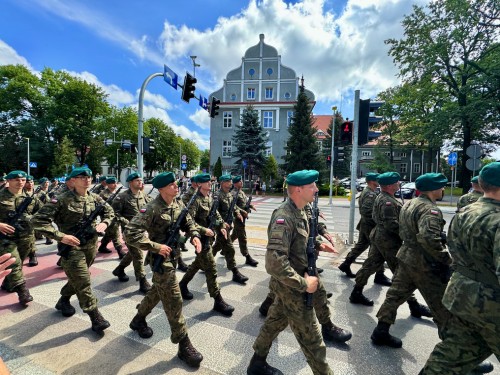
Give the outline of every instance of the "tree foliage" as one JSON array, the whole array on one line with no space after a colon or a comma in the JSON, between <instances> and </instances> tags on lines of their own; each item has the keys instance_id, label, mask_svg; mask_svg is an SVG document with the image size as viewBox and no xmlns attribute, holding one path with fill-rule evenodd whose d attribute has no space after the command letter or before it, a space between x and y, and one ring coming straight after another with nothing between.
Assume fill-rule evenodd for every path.
<instances>
[{"instance_id":1,"label":"tree foliage","mask_svg":"<svg viewBox=\"0 0 500 375\"><path fill-rule=\"evenodd\" d=\"M270 156L266 158L266 162L264 167L262 171L262 176L265 181L271 181L274 179L278 178L278 164L276 160L272 154Z\"/></svg>"},{"instance_id":2,"label":"tree foliage","mask_svg":"<svg viewBox=\"0 0 500 375\"><path fill-rule=\"evenodd\" d=\"M206 170L207 174L210 170L210 150L208 149L206 149L202 151L200 157L200 169L202 170Z\"/></svg>"},{"instance_id":3,"label":"tree foliage","mask_svg":"<svg viewBox=\"0 0 500 375\"><path fill-rule=\"evenodd\" d=\"M221 176L222 176L222 162L220 157L219 156L213 168L213 172L212 175L218 178Z\"/></svg>"}]
</instances>

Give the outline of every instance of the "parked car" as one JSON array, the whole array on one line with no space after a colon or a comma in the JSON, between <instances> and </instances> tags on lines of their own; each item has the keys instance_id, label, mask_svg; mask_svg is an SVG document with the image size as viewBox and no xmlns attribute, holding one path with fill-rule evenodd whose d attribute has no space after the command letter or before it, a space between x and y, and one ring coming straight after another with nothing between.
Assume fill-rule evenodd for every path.
<instances>
[{"instance_id":1,"label":"parked car","mask_svg":"<svg viewBox=\"0 0 500 375\"><path fill-rule=\"evenodd\" d=\"M400 192L401 190L402 196L403 194L403 199L411 199L420 195L420 191L416 189L416 186L414 182L410 182L402 184L401 189L400 191L399 190L395 193L395 197L399 198L400 196ZM436 199L439 201L442 201L444 197L444 190L442 190L442 194L440 198Z\"/></svg>"}]
</instances>

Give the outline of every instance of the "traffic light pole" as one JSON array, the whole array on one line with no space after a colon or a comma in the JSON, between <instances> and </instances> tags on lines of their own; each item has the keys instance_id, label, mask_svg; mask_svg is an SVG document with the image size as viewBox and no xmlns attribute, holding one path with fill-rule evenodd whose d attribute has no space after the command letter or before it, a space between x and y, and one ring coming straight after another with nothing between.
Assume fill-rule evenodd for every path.
<instances>
[{"instance_id":1,"label":"traffic light pole","mask_svg":"<svg viewBox=\"0 0 500 375\"><path fill-rule=\"evenodd\" d=\"M357 191L356 187L357 171L358 149L358 134L359 124L360 94L360 90L355 90L354 107L353 139L352 146L351 173L351 197L350 206L349 229L349 235L348 240L349 244L353 244L354 229L355 207L356 195Z\"/></svg>"},{"instance_id":2,"label":"traffic light pole","mask_svg":"<svg viewBox=\"0 0 500 375\"><path fill-rule=\"evenodd\" d=\"M335 127L336 111L337 107L336 106L332 107L333 112L332 123L331 147L331 154L330 175L330 182L329 201L329 205L332 206L332 195L333 175L333 167L335 159L334 158L334 153L335 133Z\"/></svg>"}]
</instances>

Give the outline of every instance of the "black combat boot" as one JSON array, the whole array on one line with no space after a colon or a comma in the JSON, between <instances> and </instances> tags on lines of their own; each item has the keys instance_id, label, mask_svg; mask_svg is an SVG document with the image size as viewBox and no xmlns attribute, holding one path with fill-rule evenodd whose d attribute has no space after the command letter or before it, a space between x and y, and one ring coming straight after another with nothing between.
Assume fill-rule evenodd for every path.
<instances>
[{"instance_id":1,"label":"black combat boot","mask_svg":"<svg viewBox=\"0 0 500 375\"><path fill-rule=\"evenodd\" d=\"M335 325L331 321L326 324L322 324L322 333L324 341L333 341L343 343L351 339L352 333L339 327Z\"/></svg>"},{"instance_id":2,"label":"black combat boot","mask_svg":"<svg viewBox=\"0 0 500 375\"><path fill-rule=\"evenodd\" d=\"M384 286L390 286L392 285L392 281L382 272L378 272L375 274L374 283L377 284Z\"/></svg>"},{"instance_id":3,"label":"black combat boot","mask_svg":"<svg viewBox=\"0 0 500 375\"><path fill-rule=\"evenodd\" d=\"M88 313L92 323L92 330L98 333L102 333L103 330L110 327L110 323L103 317L97 308L96 309L89 312Z\"/></svg>"},{"instance_id":4,"label":"black combat boot","mask_svg":"<svg viewBox=\"0 0 500 375\"><path fill-rule=\"evenodd\" d=\"M258 263L259 262L254 259L248 254L246 256L246 260L245 264L249 265L253 267L257 267Z\"/></svg>"},{"instance_id":5,"label":"black combat boot","mask_svg":"<svg viewBox=\"0 0 500 375\"><path fill-rule=\"evenodd\" d=\"M143 277L139 280L140 286L139 290L143 293L147 293L150 289L151 291L151 286L149 282L147 281L146 277ZM128 276L127 277L128 279Z\"/></svg>"},{"instance_id":6,"label":"black combat boot","mask_svg":"<svg viewBox=\"0 0 500 375\"><path fill-rule=\"evenodd\" d=\"M115 248L118 254L120 260L124 258L126 254L123 250L123 248L121 245L116 247Z\"/></svg>"},{"instance_id":7,"label":"black combat boot","mask_svg":"<svg viewBox=\"0 0 500 375\"><path fill-rule=\"evenodd\" d=\"M45 245L49 245L53 244L53 240L47 237L46 240Z\"/></svg>"},{"instance_id":8,"label":"black combat boot","mask_svg":"<svg viewBox=\"0 0 500 375\"><path fill-rule=\"evenodd\" d=\"M56 309L60 311L64 317L70 317L76 313L75 308L71 305L70 301L70 297L65 296L61 296L56 305L55 306Z\"/></svg>"},{"instance_id":9,"label":"black combat boot","mask_svg":"<svg viewBox=\"0 0 500 375\"><path fill-rule=\"evenodd\" d=\"M328 300L330 298L333 296L333 293L331 292L327 292L327 296L326 294Z\"/></svg>"},{"instance_id":10,"label":"black combat boot","mask_svg":"<svg viewBox=\"0 0 500 375\"><path fill-rule=\"evenodd\" d=\"M432 318L433 317L431 312L429 308L425 305L420 304L415 300L409 300L407 302L409 306L411 314L411 316L418 318L420 318L423 316Z\"/></svg>"},{"instance_id":11,"label":"black combat boot","mask_svg":"<svg viewBox=\"0 0 500 375\"><path fill-rule=\"evenodd\" d=\"M203 359L202 354L197 351L194 347L190 341L189 337L187 335L179 342L178 357L187 364L192 367L198 367Z\"/></svg>"},{"instance_id":12,"label":"black combat boot","mask_svg":"<svg viewBox=\"0 0 500 375\"><path fill-rule=\"evenodd\" d=\"M63 257L59 258L56 264L58 267L62 267L62 258Z\"/></svg>"},{"instance_id":13,"label":"black combat boot","mask_svg":"<svg viewBox=\"0 0 500 375\"><path fill-rule=\"evenodd\" d=\"M98 249L98 252L101 253L112 253L112 251L107 248L107 244L104 244L102 242Z\"/></svg>"},{"instance_id":14,"label":"black combat boot","mask_svg":"<svg viewBox=\"0 0 500 375\"><path fill-rule=\"evenodd\" d=\"M322 268L317 267L316 269L318 274L320 274L324 272L324 269Z\"/></svg>"},{"instance_id":15,"label":"black combat boot","mask_svg":"<svg viewBox=\"0 0 500 375\"><path fill-rule=\"evenodd\" d=\"M254 354L247 369L247 375L284 375L281 371L269 365L266 360L266 357L261 357L254 353Z\"/></svg>"},{"instance_id":16,"label":"black combat boot","mask_svg":"<svg viewBox=\"0 0 500 375\"><path fill-rule=\"evenodd\" d=\"M177 269L178 269L183 272L187 272L188 268L188 265L184 262L182 258L179 258L177 261Z\"/></svg>"},{"instance_id":17,"label":"black combat boot","mask_svg":"<svg viewBox=\"0 0 500 375\"><path fill-rule=\"evenodd\" d=\"M273 298L267 297L266 298L259 308L259 309L260 314L267 318L268 311L271 305L273 304L274 300Z\"/></svg>"},{"instance_id":18,"label":"black combat boot","mask_svg":"<svg viewBox=\"0 0 500 375\"><path fill-rule=\"evenodd\" d=\"M138 313L134 317L129 326L132 330L137 331L138 333L141 338L148 338L152 337L153 334L153 330L148 326L144 316L143 316Z\"/></svg>"},{"instance_id":19,"label":"black combat boot","mask_svg":"<svg viewBox=\"0 0 500 375\"><path fill-rule=\"evenodd\" d=\"M213 309L218 312L226 316L231 316L234 310L234 307L226 303L220 294L219 294L214 298L215 300Z\"/></svg>"},{"instance_id":20,"label":"black combat boot","mask_svg":"<svg viewBox=\"0 0 500 375\"><path fill-rule=\"evenodd\" d=\"M27 289L25 284L21 284L15 288L15 292L18 294L19 302L22 306L27 307L29 302L33 301L33 297L30 294L28 289Z\"/></svg>"},{"instance_id":21,"label":"black combat boot","mask_svg":"<svg viewBox=\"0 0 500 375\"><path fill-rule=\"evenodd\" d=\"M363 287L360 287L356 285L353 290L349 298L350 302L354 304L361 304L367 306L373 306L374 304L373 300L371 300L366 297L362 294Z\"/></svg>"},{"instance_id":22,"label":"black combat boot","mask_svg":"<svg viewBox=\"0 0 500 375\"><path fill-rule=\"evenodd\" d=\"M119 281L124 282L125 282L129 281L129 277L127 276L123 267L119 265L119 266L115 268L112 272L113 275L117 277L118 277Z\"/></svg>"},{"instance_id":23,"label":"black combat boot","mask_svg":"<svg viewBox=\"0 0 500 375\"><path fill-rule=\"evenodd\" d=\"M14 291L9 288L5 278L4 279L0 287L0 288L8 293L13 293Z\"/></svg>"},{"instance_id":24,"label":"black combat boot","mask_svg":"<svg viewBox=\"0 0 500 375\"><path fill-rule=\"evenodd\" d=\"M240 284L245 284L247 280L248 282L248 277L245 276L241 274L237 268L236 267L232 269L233 275L233 276L232 280Z\"/></svg>"},{"instance_id":25,"label":"black combat boot","mask_svg":"<svg viewBox=\"0 0 500 375\"><path fill-rule=\"evenodd\" d=\"M398 338L390 335L389 331L390 325L389 323L381 322L379 321L377 326L372 333L371 338L372 342L376 345L383 345L388 346L394 348L402 348L402 341Z\"/></svg>"},{"instance_id":26,"label":"black combat boot","mask_svg":"<svg viewBox=\"0 0 500 375\"><path fill-rule=\"evenodd\" d=\"M182 278L181 281L180 280L179 285L182 297L185 300L192 300L194 297L192 293L189 290L187 286L187 282L185 282Z\"/></svg>"},{"instance_id":27,"label":"black combat boot","mask_svg":"<svg viewBox=\"0 0 500 375\"><path fill-rule=\"evenodd\" d=\"M352 278L354 278L356 275L351 271L350 266L352 264L353 260L346 258L342 264L340 264L338 268L344 273L345 273L347 277Z\"/></svg>"},{"instance_id":28,"label":"black combat boot","mask_svg":"<svg viewBox=\"0 0 500 375\"><path fill-rule=\"evenodd\" d=\"M36 253L30 253L29 257L29 261L28 266L30 267L34 267L38 265L38 262Z\"/></svg>"},{"instance_id":29,"label":"black combat boot","mask_svg":"<svg viewBox=\"0 0 500 375\"><path fill-rule=\"evenodd\" d=\"M472 374L480 374L489 373L493 371L494 367L492 363L486 360L482 362L473 369Z\"/></svg>"}]
</instances>

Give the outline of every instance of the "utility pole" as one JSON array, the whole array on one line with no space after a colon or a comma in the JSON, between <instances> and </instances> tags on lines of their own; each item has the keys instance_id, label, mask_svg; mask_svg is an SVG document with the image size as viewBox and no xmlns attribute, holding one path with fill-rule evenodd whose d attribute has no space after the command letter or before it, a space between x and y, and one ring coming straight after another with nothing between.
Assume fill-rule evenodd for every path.
<instances>
[{"instance_id":1,"label":"utility pole","mask_svg":"<svg viewBox=\"0 0 500 375\"><path fill-rule=\"evenodd\" d=\"M30 175L30 138L26 137L25 138L27 141L27 174Z\"/></svg>"},{"instance_id":2,"label":"utility pole","mask_svg":"<svg viewBox=\"0 0 500 375\"><path fill-rule=\"evenodd\" d=\"M193 67L193 77L196 77L195 71L196 73L196 67L200 67L201 65L196 63L195 61L197 57L197 56L194 55L189 57L192 59Z\"/></svg>"},{"instance_id":3,"label":"utility pole","mask_svg":"<svg viewBox=\"0 0 500 375\"><path fill-rule=\"evenodd\" d=\"M330 181L329 202L330 207L332 204L333 173L334 159L334 154L335 132L335 121L337 113L337 108L338 107L334 106L332 108L333 112L332 123L331 145L331 154L330 175Z\"/></svg>"}]
</instances>

